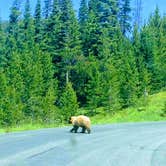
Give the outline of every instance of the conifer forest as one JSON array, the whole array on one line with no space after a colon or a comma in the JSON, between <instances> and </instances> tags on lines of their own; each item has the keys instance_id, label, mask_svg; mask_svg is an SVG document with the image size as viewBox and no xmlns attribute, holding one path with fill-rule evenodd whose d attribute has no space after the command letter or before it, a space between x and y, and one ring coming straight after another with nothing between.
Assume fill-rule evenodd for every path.
<instances>
[{"instance_id":1,"label":"conifer forest","mask_svg":"<svg viewBox=\"0 0 166 166\"><path fill-rule=\"evenodd\" d=\"M146 95L155 93L165 89L166 77L166 15L161 15L158 6L149 16L146 22L140 21L137 15L131 13L136 13L136 9L131 7L130 0L81 0L78 12L74 11L72 0L45 0L42 7L41 1L37 0L35 10L31 9L30 1L26 0L22 11L20 8L20 0L14 0L10 10L10 15L8 21L1 21L0 26L0 126L9 126L18 125L30 122L35 123L43 123L48 124L66 122L70 116L80 114L80 108L88 108L89 111L103 106L107 112L115 112L123 108L134 107L139 99Z\"/></svg>"}]
</instances>

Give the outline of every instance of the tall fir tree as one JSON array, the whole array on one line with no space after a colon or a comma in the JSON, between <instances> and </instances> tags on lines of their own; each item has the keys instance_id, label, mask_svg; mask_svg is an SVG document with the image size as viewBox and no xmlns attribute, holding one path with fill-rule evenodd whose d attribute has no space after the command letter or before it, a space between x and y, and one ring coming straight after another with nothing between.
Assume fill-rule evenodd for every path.
<instances>
[{"instance_id":1,"label":"tall fir tree","mask_svg":"<svg viewBox=\"0 0 166 166\"><path fill-rule=\"evenodd\" d=\"M127 107L135 105L136 102L138 98L138 91L139 93L138 85L139 81L138 72L136 65L135 57L133 51L131 43L126 39L124 39L123 44L122 51L119 62L120 64L119 63L118 75L120 83L120 100L122 107Z\"/></svg>"},{"instance_id":2,"label":"tall fir tree","mask_svg":"<svg viewBox=\"0 0 166 166\"><path fill-rule=\"evenodd\" d=\"M141 52L141 42L140 38L139 27L136 25L135 24L132 36L132 44L135 58L137 70L139 75L138 82L138 97L140 97L144 95L145 90L146 90L150 89L148 88L150 79L150 75L148 73L146 66L144 62L144 57L142 53Z\"/></svg>"},{"instance_id":3,"label":"tall fir tree","mask_svg":"<svg viewBox=\"0 0 166 166\"><path fill-rule=\"evenodd\" d=\"M120 15L120 24L122 33L125 35L128 33L130 33L131 27L131 17L130 12L131 14L130 0L121 0Z\"/></svg>"},{"instance_id":4,"label":"tall fir tree","mask_svg":"<svg viewBox=\"0 0 166 166\"><path fill-rule=\"evenodd\" d=\"M52 0L44 0L44 9L43 14L45 19L48 19L52 10Z\"/></svg>"},{"instance_id":5,"label":"tall fir tree","mask_svg":"<svg viewBox=\"0 0 166 166\"><path fill-rule=\"evenodd\" d=\"M73 78L72 77L72 73L71 71L74 65L76 64L78 55L81 55L80 41L80 37L79 28L78 22L76 18L75 12L74 12L71 0L61 0L60 3L60 9L61 13L60 18L61 23L63 23L59 35L59 43L60 47L58 48L59 54L61 57L62 58L60 62L58 62L59 73L58 75L61 81L61 84L64 85L65 81L65 77L66 73L69 73L69 77Z\"/></svg>"},{"instance_id":6,"label":"tall fir tree","mask_svg":"<svg viewBox=\"0 0 166 166\"><path fill-rule=\"evenodd\" d=\"M4 28L2 27L2 23L0 18L0 68L4 66L5 64L5 46L4 48L5 45L6 35L4 31Z\"/></svg>"},{"instance_id":7,"label":"tall fir tree","mask_svg":"<svg viewBox=\"0 0 166 166\"><path fill-rule=\"evenodd\" d=\"M145 67L149 76L148 83L146 89L150 92L151 89L152 91L152 87L151 85L154 73L155 68L154 67L154 57L155 41L154 34L150 27L146 26L144 26L141 31L140 36L141 34L140 38L141 44L141 51L143 58L143 64L145 64Z\"/></svg>"},{"instance_id":8,"label":"tall fir tree","mask_svg":"<svg viewBox=\"0 0 166 166\"><path fill-rule=\"evenodd\" d=\"M15 0L13 3L12 7L11 8L11 12L9 18L9 23L7 29L6 46L9 48L7 49L6 50L6 55L8 59L9 59L11 51L16 49L18 44L19 28L18 21L19 23L21 13L20 10L20 2L19 0Z\"/></svg>"},{"instance_id":9,"label":"tall fir tree","mask_svg":"<svg viewBox=\"0 0 166 166\"><path fill-rule=\"evenodd\" d=\"M81 0L80 5L78 16L80 25L84 25L86 23L88 15L88 4L87 0Z\"/></svg>"},{"instance_id":10,"label":"tall fir tree","mask_svg":"<svg viewBox=\"0 0 166 166\"><path fill-rule=\"evenodd\" d=\"M34 31L33 20L31 15L30 2L29 0L26 0L24 14L22 29L21 32L22 30L22 35L23 35L20 40L23 40L21 41L29 46L27 47L31 47L32 48L34 44Z\"/></svg>"},{"instance_id":11,"label":"tall fir tree","mask_svg":"<svg viewBox=\"0 0 166 166\"><path fill-rule=\"evenodd\" d=\"M59 2L58 0L54 0L53 3L52 12L49 17L46 22L45 20L44 38L44 42L46 51L47 51L52 55L53 61L54 62L56 63L56 57L57 59L59 58L57 52L59 48L61 45L60 37L61 29L62 24L60 18L60 9Z\"/></svg>"},{"instance_id":12,"label":"tall fir tree","mask_svg":"<svg viewBox=\"0 0 166 166\"><path fill-rule=\"evenodd\" d=\"M164 36L165 38L164 24L163 19L160 14L159 8L157 6L156 8L153 15L151 15L148 26L151 31L154 43L153 44L154 49L153 50L153 63L151 68L152 72L151 70L152 75L151 80L152 78L151 83L153 91L157 91L163 87L164 85L164 73L166 72L161 72L162 67L164 67L164 65L163 64L165 58L162 57L165 55L163 51L165 47L164 48L165 43ZM162 61L161 59L163 59L163 62Z\"/></svg>"},{"instance_id":13,"label":"tall fir tree","mask_svg":"<svg viewBox=\"0 0 166 166\"><path fill-rule=\"evenodd\" d=\"M136 26L137 26L139 30L140 30L140 29L142 22L142 8L143 10L142 5L142 0L135 0L135 5L134 10L133 14L134 12L133 16L134 14L134 20L133 18L134 23L133 21L135 27Z\"/></svg>"},{"instance_id":14,"label":"tall fir tree","mask_svg":"<svg viewBox=\"0 0 166 166\"><path fill-rule=\"evenodd\" d=\"M41 8L41 1L39 0L37 0L37 3L35 8L34 19L34 25L35 29L34 36L35 39L34 39L36 43L40 43L42 39L42 23Z\"/></svg>"},{"instance_id":15,"label":"tall fir tree","mask_svg":"<svg viewBox=\"0 0 166 166\"><path fill-rule=\"evenodd\" d=\"M69 82L68 82L65 87L63 92L60 98L60 102L61 114L63 119L61 120L65 120L66 123L69 118L70 117L74 115L76 115L78 108L77 97L75 92L73 88L72 89L72 84Z\"/></svg>"},{"instance_id":16,"label":"tall fir tree","mask_svg":"<svg viewBox=\"0 0 166 166\"><path fill-rule=\"evenodd\" d=\"M8 66L5 67L5 70L0 70L2 71L1 75L2 73L1 79L2 77L2 86L1 93L4 95L0 97L0 99L1 111L3 115L2 125L7 126L18 125L21 121L23 118L23 114L22 110L24 107L24 105L21 100L21 93L24 87L22 78L20 74L20 68L18 68L20 62L19 55L18 57L17 53L12 53L10 60L8 63Z\"/></svg>"}]
</instances>

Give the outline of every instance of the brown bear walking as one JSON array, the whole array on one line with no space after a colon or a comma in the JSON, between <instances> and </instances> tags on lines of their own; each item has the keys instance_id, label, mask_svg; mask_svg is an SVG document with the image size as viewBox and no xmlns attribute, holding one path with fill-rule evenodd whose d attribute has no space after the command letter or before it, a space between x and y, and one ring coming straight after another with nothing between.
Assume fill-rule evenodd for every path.
<instances>
[{"instance_id":1,"label":"brown bear walking","mask_svg":"<svg viewBox=\"0 0 166 166\"><path fill-rule=\"evenodd\" d=\"M86 129L87 131L90 135L91 129L90 130L91 125L90 118L86 116L82 115L78 115L80 116L74 116L70 117L69 122L70 123L74 124L73 125L73 127L70 131L70 132L74 132L77 133L78 128L81 127L82 128L82 132L80 133L85 133Z\"/></svg>"}]
</instances>

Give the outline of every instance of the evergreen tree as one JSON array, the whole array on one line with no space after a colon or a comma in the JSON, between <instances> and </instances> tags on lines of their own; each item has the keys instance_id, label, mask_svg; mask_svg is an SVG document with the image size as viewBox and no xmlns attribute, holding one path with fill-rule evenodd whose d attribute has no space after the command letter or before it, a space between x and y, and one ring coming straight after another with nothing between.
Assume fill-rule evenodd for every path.
<instances>
[{"instance_id":1,"label":"evergreen tree","mask_svg":"<svg viewBox=\"0 0 166 166\"><path fill-rule=\"evenodd\" d=\"M79 18L79 22L81 26L85 25L85 24L87 20L88 15L88 11L87 0L81 0L80 5L78 17Z\"/></svg>"},{"instance_id":2,"label":"evergreen tree","mask_svg":"<svg viewBox=\"0 0 166 166\"><path fill-rule=\"evenodd\" d=\"M130 0L121 0L120 16L120 23L121 29L123 34L126 35L127 32L130 32L131 28L131 18L130 14L131 10L130 4Z\"/></svg>"},{"instance_id":3,"label":"evergreen tree","mask_svg":"<svg viewBox=\"0 0 166 166\"><path fill-rule=\"evenodd\" d=\"M11 12L9 18L9 23L7 28L7 32L6 45L8 48L6 51L6 55L7 59L9 59L11 51L16 49L17 45L19 45L18 42L19 31L19 27L18 23L20 19L21 12L20 11L20 5L19 0L15 0L13 3L12 7L11 8Z\"/></svg>"},{"instance_id":4,"label":"evergreen tree","mask_svg":"<svg viewBox=\"0 0 166 166\"><path fill-rule=\"evenodd\" d=\"M141 44L140 35L138 31L138 28L135 24L133 33L132 38L133 36L132 41L133 49L136 62L136 66L139 74L138 91L138 96L140 97L144 95L145 90L146 90L150 89L148 88L150 79L146 66L144 62L144 58L142 53L141 52Z\"/></svg>"},{"instance_id":5,"label":"evergreen tree","mask_svg":"<svg viewBox=\"0 0 166 166\"><path fill-rule=\"evenodd\" d=\"M2 84L1 90L0 103L0 109L3 116L1 117L3 117L1 121L2 125L8 126L15 125L19 124L23 117L22 109L24 108L24 105L21 100L21 92L24 86L23 83L22 79L20 75L20 68L19 68L15 66L19 66L20 62L20 60L15 52L11 56L10 60L7 67L5 67L5 70L1 70L2 74L0 79Z\"/></svg>"},{"instance_id":6,"label":"evergreen tree","mask_svg":"<svg viewBox=\"0 0 166 166\"><path fill-rule=\"evenodd\" d=\"M149 76L148 87L145 89L148 89L149 92L152 87L150 86L152 82L152 76L154 73L154 52L155 44L154 35L150 28L149 28L146 26L145 25L142 29L140 36L141 35L140 39L141 41L141 51L143 58L143 64L145 64L146 69Z\"/></svg>"},{"instance_id":7,"label":"evergreen tree","mask_svg":"<svg viewBox=\"0 0 166 166\"><path fill-rule=\"evenodd\" d=\"M85 24L84 34L87 34L83 36L82 37L82 46L83 52L85 56L88 56L92 55L97 57L98 55L98 46L100 43L99 39L100 35L101 31L100 33L100 28L98 23L97 18L92 10L88 15L88 19L86 25Z\"/></svg>"},{"instance_id":8,"label":"evergreen tree","mask_svg":"<svg viewBox=\"0 0 166 166\"><path fill-rule=\"evenodd\" d=\"M22 32L22 36L20 36L20 38L21 42L22 42L29 47L33 47L34 43L34 29L32 17L30 11L30 1L28 0L26 0L25 7L23 22L23 25L20 26L21 30L20 31Z\"/></svg>"},{"instance_id":9,"label":"evergreen tree","mask_svg":"<svg viewBox=\"0 0 166 166\"><path fill-rule=\"evenodd\" d=\"M153 15L150 17L149 24L148 26L151 31L154 43L153 44L153 65L152 63L153 67L150 69L154 69L150 72L152 72L152 78L151 83L153 91L155 91L161 89L164 85L164 73L165 73L163 69L164 65L164 58L165 52L164 54L165 46L165 39L164 41L165 36L164 23L164 19L161 18L159 10L157 6L156 9ZM163 60L161 60L162 58Z\"/></svg>"},{"instance_id":10,"label":"evergreen tree","mask_svg":"<svg viewBox=\"0 0 166 166\"><path fill-rule=\"evenodd\" d=\"M61 43L60 39L61 29L62 23L60 19L60 11L59 2L58 0L54 0L53 3L53 7L52 12L49 18L45 21L44 38L45 50L49 52L52 55L53 61L54 62L56 63L56 57L57 59L59 58L58 53L58 49L62 48L61 47Z\"/></svg>"},{"instance_id":11,"label":"evergreen tree","mask_svg":"<svg viewBox=\"0 0 166 166\"><path fill-rule=\"evenodd\" d=\"M36 8L35 9L34 20L35 34L34 33L35 37L35 41L36 43L40 43L42 39L42 25L41 10L41 4L40 0L37 0Z\"/></svg>"},{"instance_id":12,"label":"evergreen tree","mask_svg":"<svg viewBox=\"0 0 166 166\"><path fill-rule=\"evenodd\" d=\"M43 14L45 19L48 19L52 10L52 0L44 0L44 10Z\"/></svg>"},{"instance_id":13,"label":"evergreen tree","mask_svg":"<svg viewBox=\"0 0 166 166\"><path fill-rule=\"evenodd\" d=\"M0 68L5 65L5 46L4 48L5 45L6 35L2 26L1 19L0 22Z\"/></svg>"},{"instance_id":14,"label":"evergreen tree","mask_svg":"<svg viewBox=\"0 0 166 166\"><path fill-rule=\"evenodd\" d=\"M165 87L166 85L165 86L166 80L166 71L165 73L166 65L166 57L165 59L166 55L166 17L165 15L162 19L160 33L161 33L161 37L159 43L161 44L158 44L159 46L157 50L155 60L156 70L157 78L156 76L157 82L156 89L159 90Z\"/></svg>"},{"instance_id":15,"label":"evergreen tree","mask_svg":"<svg viewBox=\"0 0 166 166\"><path fill-rule=\"evenodd\" d=\"M90 63L87 69L88 71L89 80L88 81L86 85L87 102L87 104L93 108L98 108L96 107L102 106L102 99L101 99L103 96L103 92L104 94L102 83L103 83L102 79L102 75L99 68L99 64L98 61L96 61L94 57L90 57L89 60L90 60L89 63Z\"/></svg>"},{"instance_id":16,"label":"evergreen tree","mask_svg":"<svg viewBox=\"0 0 166 166\"><path fill-rule=\"evenodd\" d=\"M61 30L58 37L59 42L58 45L59 45L58 52L61 58L61 59L57 64L58 69L59 71L57 74L58 78L59 77L61 85L64 85L64 79L67 72L69 73L69 77L73 78L72 77L72 73L71 71L74 65L76 64L78 55L81 55L80 40L79 26L73 8L71 0L61 0L60 3L60 12L61 10L60 20L63 24L62 25Z\"/></svg>"},{"instance_id":17,"label":"evergreen tree","mask_svg":"<svg viewBox=\"0 0 166 166\"><path fill-rule=\"evenodd\" d=\"M20 14L21 14L20 11L20 5L19 0L15 0L13 3L12 7L11 8L11 13L9 17L9 24L8 29L7 29L9 34L13 34L16 38L17 37L17 33L16 32L17 28L17 24L19 20Z\"/></svg>"},{"instance_id":18,"label":"evergreen tree","mask_svg":"<svg viewBox=\"0 0 166 166\"><path fill-rule=\"evenodd\" d=\"M66 122L68 120L70 116L72 116L76 114L78 108L77 97L75 92L72 87L72 85L69 81L66 85L66 87L65 87L63 92L60 98L60 103L61 113L63 117L63 118Z\"/></svg>"},{"instance_id":19,"label":"evergreen tree","mask_svg":"<svg viewBox=\"0 0 166 166\"><path fill-rule=\"evenodd\" d=\"M138 27L139 30L141 26L142 21L141 23L142 17L141 18L142 14L142 0L135 0L134 16L134 26L136 26Z\"/></svg>"},{"instance_id":20,"label":"evergreen tree","mask_svg":"<svg viewBox=\"0 0 166 166\"><path fill-rule=\"evenodd\" d=\"M51 112L49 111L53 111L52 114L57 109L55 108L51 110L49 108L53 108L54 106L54 101L56 100L57 90L56 84L57 84L55 79L53 79L53 70L52 61L50 56L44 52L40 51L38 47L34 47L34 48L28 51L24 52L25 53L21 56L22 62L22 66L27 66L22 71L21 75L23 76L25 88L24 91L22 98L23 102L27 103L26 104L24 111L25 116L28 117L32 118L32 120L41 120L48 116L49 117ZM51 100L52 104L48 108L48 109L44 110L45 106L44 106L43 102L48 106L49 103L46 103L46 101L50 102ZM52 90L52 93L49 92ZM50 95L50 99L48 98Z\"/></svg>"},{"instance_id":21,"label":"evergreen tree","mask_svg":"<svg viewBox=\"0 0 166 166\"><path fill-rule=\"evenodd\" d=\"M110 29L111 33L110 31L112 38L114 35L115 34L116 34L119 28L119 20L118 22L119 9L118 0L111 0L109 1L109 5L111 9L110 12L111 10L111 12L109 20L111 21L109 21L110 23Z\"/></svg>"},{"instance_id":22,"label":"evergreen tree","mask_svg":"<svg viewBox=\"0 0 166 166\"><path fill-rule=\"evenodd\" d=\"M135 104L138 98L138 91L139 93L138 84L138 73L135 61L135 56L134 58L133 51L131 45L127 39L125 39L125 40L123 43L123 52L120 58L121 58L119 62L120 62L118 72L120 83L120 94L121 104L123 107L127 107Z\"/></svg>"},{"instance_id":23,"label":"evergreen tree","mask_svg":"<svg viewBox=\"0 0 166 166\"><path fill-rule=\"evenodd\" d=\"M78 18L79 16L79 23L80 27L79 25L80 37L82 50L84 53L84 54L88 54L86 53L84 52L86 51L87 53L86 49L87 51L86 44L86 34L87 36L86 32L87 34L86 29L86 24L88 17L88 11L87 0L82 0L80 3L79 13Z\"/></svg>"},{"instance_id":24,"label":"evergreen tree","mask_svg":"<svg viewBox=\"0 0 166 166\"><path fill-rule=\"evenodd\" d=\"M90 1L89 2L89 10L87 23L85 29L86 37L82 38L84 39L83 44L83 50L85 55L93 55L97 57L98 57L99 53L98 47L103 44L100 42L100 38L102 38L103 32L105 31L109 32L109 37L113 39L111 40L114 40L114 36L117 32L118 28L118 4L117 0L104 1L100 1L92 0ZM104 31L103 29L104 27Z\"/></svg>"}]
</instances>

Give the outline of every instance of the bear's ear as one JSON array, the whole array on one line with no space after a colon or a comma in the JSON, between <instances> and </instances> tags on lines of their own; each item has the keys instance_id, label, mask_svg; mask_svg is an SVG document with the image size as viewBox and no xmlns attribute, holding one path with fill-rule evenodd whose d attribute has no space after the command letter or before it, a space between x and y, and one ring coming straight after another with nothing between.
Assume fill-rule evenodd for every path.
<instances>
[{"instance_id":1,"label":"bear's ear","mask_svg":"<svg viewBox=\"0 0 166 166\"><path fill-rule=\"evenodd\" d=\"M71 117L70 116L68 122L70 125L71 121Z\"/></svg>"}]
</instances>

